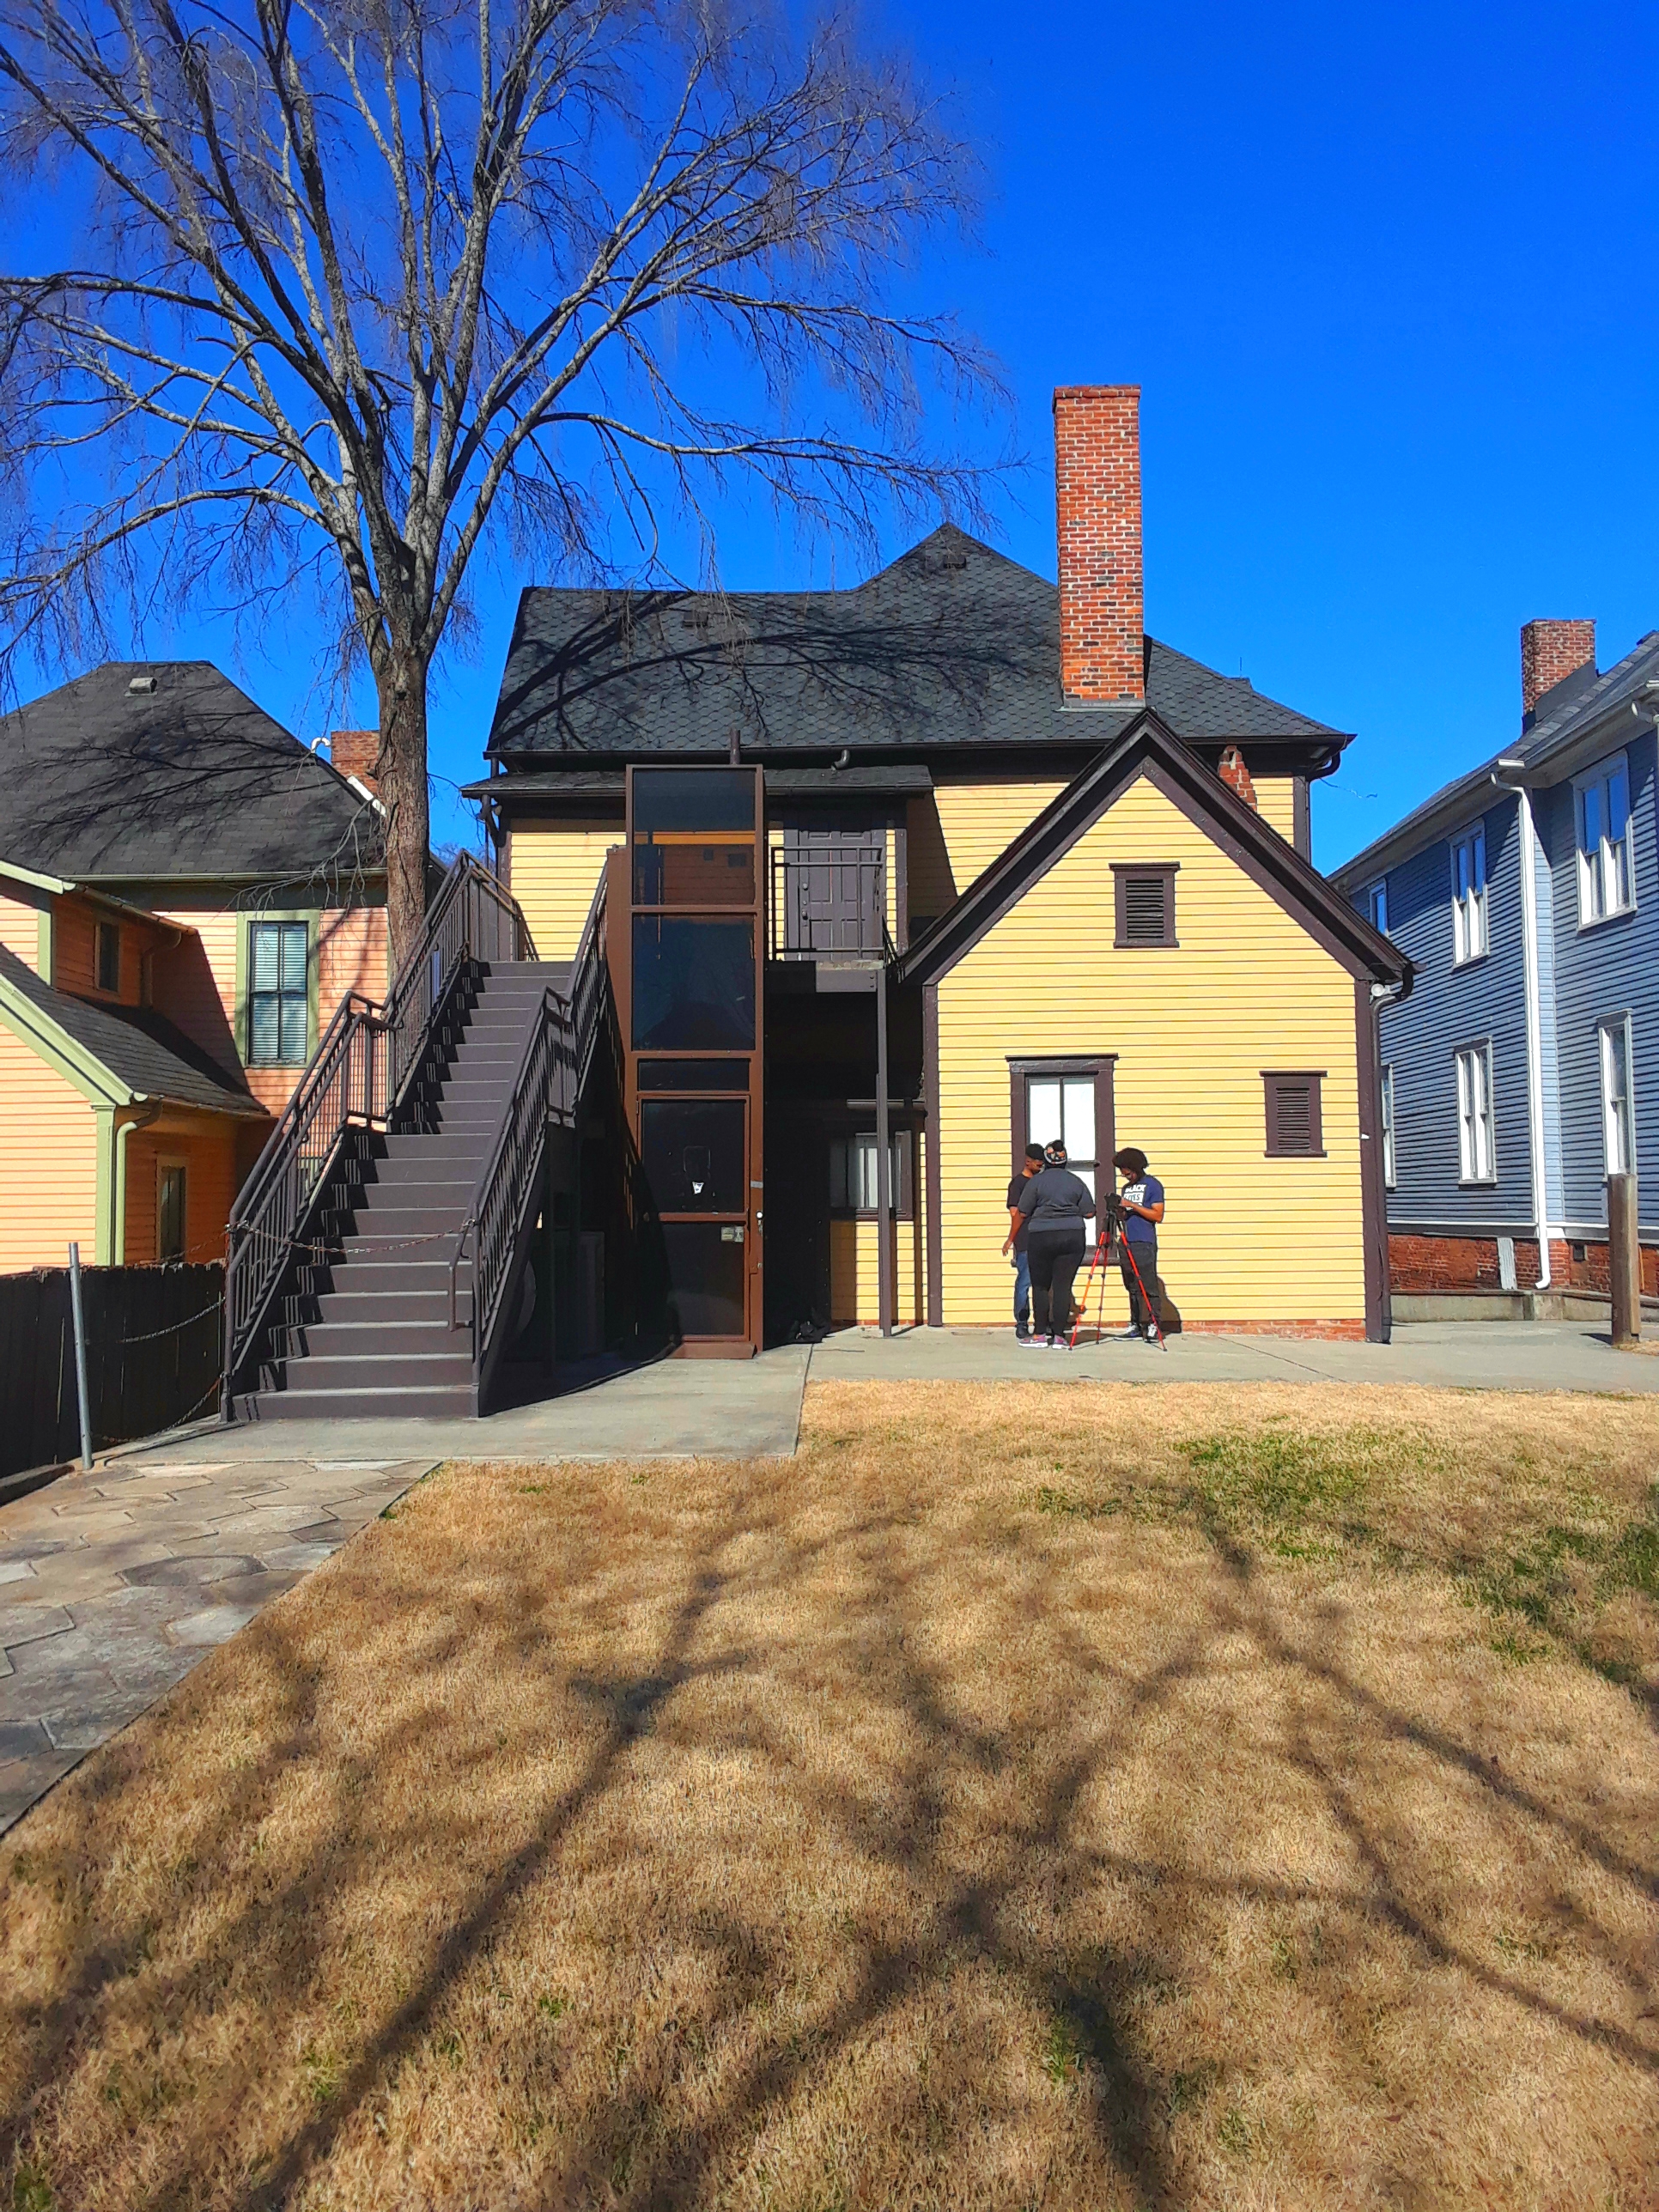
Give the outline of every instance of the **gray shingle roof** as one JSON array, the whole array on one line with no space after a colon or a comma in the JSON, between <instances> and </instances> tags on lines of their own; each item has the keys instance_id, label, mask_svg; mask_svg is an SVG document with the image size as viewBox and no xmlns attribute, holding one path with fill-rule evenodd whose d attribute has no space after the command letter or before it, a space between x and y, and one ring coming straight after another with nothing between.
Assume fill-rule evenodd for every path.
<instances>
[{"instance_id":1,"label":"gray shingle roof","mask_svg":"<svg viewBox=\"0 0 1659 2212\"><path fill-rule=\"evenodd\" d=\"M0 975L125 1085L135 1097L161 1099L249 1117L264 1117L265 1111L242 1083L163 1017L148 1009L94 1003L58 990L47 983L8 948L0 945Z\"/></svg>"},{"instance_id":2,"label":"gray shingle roof","mask_svg":"<svg viewBox=\"0 0 1659 2212\"><path fill-rule=\"evenodd\" d=\"M1562 762L1562 774L1571 773L1573 752L1589 735L1637 699L1650 681L1659 680L1659 630L1646 634L1632 651L1602 674L1567 679L1540 701L1540 712L1516 741L1438 789L1363 851L1332 872L1332 881L1346 894L1382 874L1389 866L1480 810L1493 794L1493 771L1500 761L1519 760L1527 782L1549 782L1551 764ZM1638 726L1633 719L1626 726L1632 736ZM1614 750L1618 738L1609 738L1608 750Z\"/></svg>"},{"instance_id":3,"label":"gray shingle roof","mask_svg":"<svg viewBox=\"0 0 1659 2212\"><path fill-rule=\"evenodd\" d=\"M291 884L382 866L378 816L335 771L208 662L109 663L0 718L0 855L19 865L76 880L142 880L181 876L240 876ZM154 677L154 692L131 692L131 679Z\"/></svg>"},{"instance_id":4,"label":"gray shingle roof","mask_svg":"<svg viewBox=\"0 0 1659 2212\"><path fill-rule=\"evenodd\" d=\"M637 757L652 753L726 755L733 730L747 748L804 751L1103 744L1133 720L1139 706L1079 708L1064 701L1060 686L1058 587L948 524L864 583L846 591L710 594L528 588L522 595L488 750L508 761ZM1187 742L1346 743L1344 735L1148 639L1146 702Z\"/></svg>"}]
</instances>

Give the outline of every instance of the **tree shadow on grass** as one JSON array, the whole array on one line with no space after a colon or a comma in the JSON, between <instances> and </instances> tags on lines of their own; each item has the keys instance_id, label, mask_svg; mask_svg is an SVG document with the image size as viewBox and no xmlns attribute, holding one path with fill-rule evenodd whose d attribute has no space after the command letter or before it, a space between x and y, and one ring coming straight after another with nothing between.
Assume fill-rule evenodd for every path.
<instances>
[{"instance_id":1,"label":"tree shadow on grass","mask_svg":"<svg viewBox=\"0 0 1659 2212\"><path fill-rule=\"evenodd\" d=\"M308 2069L312 2094L274 2110L255 2160L230 2154L202 2118L132 2112L144 2155L96 2198L143 2212L187 2201L252 2212L305 2202L471 2201L623 2208L886 2203L899 2160L914 2201L1160 2205L1216 2202L1214 2173L1248 2154L1251 2057L1233 2025L1204 2043L1194 2009L1218 1973L1243 1971L1237 1916L1257 1950L1330 1926L1355 1956L1386 1960L1401 1997L1431 1967L1620 2065L1654 2071L1654 2052L1636 2033L1493 1966L1424 1909L1413 1838L1394 1832L1361 1767L1405 1759L1414 1778L1452 1790L1559 1890L1561 1858L1646 1905L1655 1875L1576 1811L1495 1770L1471 1742L1382 1695L1342 1657L1340 1625L1286 1613L1287 1587L1218 1528L1206 1552L1119 1527L1024 1521L993 1559L904 1482L802 1510L797 1468L760 1465L708 1474L696 1510L676 1508L676 1477L567 1472L550 1492L546 1541L509 1556L494 1547L532 1508L507 1488L419 1548L432 1499L333 1583L271 1608L240 1651L244 1742L187 1809L173 1846L198 1869L234 1869L273 1830L274 1878L187 1885L193 1913L97 1884L97 1855L115 1852L148 1745L186 1759L216 1717L206 1668L181 1692L194 1718L106 1754L80 1790L82 1900L46 2016L7 2022L30 2058L3 2139L56 2172L76 2155L59 2086L144 2023L187 2021L179 2050L231 2095ZM1340 1874L1275 1873L1249 1799L1212 1794L1230 1758L1321 1822ZM1298 1993L1334 2078L1364 2084L1379 2061L1341 1986L1304 1971ZM390 1984L358 1968L377 1945L398 1949L397 1883L438 1867L441 1928L402 1946ZM208 2054L210 2018L240 1958L262 1961L261 2005L245 2048ZM1626 1929L1581 1897L1583 1941L1650 1994ZM356 1606L368 1625L356 1652L321 1650L330 1607ZM1444 2191L1426 2151L1389 2150L1400 2191ZM411 2177L426 2112L466 2153ZM1139 1595L1148 1550L1168 1578L1164 1608ZM520 1990L518 1965L535 1946L547 1986ZM1284 1717L1281 1744L1249 1735L1267 1709ZM431 1803L392 1778L432 1772Z\"/></svg>"}]
</instances>

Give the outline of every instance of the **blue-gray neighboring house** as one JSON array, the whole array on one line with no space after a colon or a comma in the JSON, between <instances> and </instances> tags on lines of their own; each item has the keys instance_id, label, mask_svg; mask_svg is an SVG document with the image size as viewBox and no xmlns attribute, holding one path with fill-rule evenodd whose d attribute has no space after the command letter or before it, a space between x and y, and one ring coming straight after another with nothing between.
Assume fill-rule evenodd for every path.
<instances>
[{"instance_id":1,"label":"blue-gray neighboring house","mask_svg":"<svg viewBox=\"0 0 1659 2212\"><path fill-rule=\"evenodd\" d=\"M1410 998L1381 1012L1382 1103L1393 1286L1402 1292L1484 1288L1602 1288L1607 1281L1606 1176L1633 1169L1638 1174L1644 1291L1659 1288L1659 815L1656 811L1659 630L1604 673L1595 669L1594 623L1535 622L1522 629L1522 721L1514 741L1480 766L1449 784L1332 877L1338 888L1412 958L1416 975Z\"/></svg>"}]
</instances>

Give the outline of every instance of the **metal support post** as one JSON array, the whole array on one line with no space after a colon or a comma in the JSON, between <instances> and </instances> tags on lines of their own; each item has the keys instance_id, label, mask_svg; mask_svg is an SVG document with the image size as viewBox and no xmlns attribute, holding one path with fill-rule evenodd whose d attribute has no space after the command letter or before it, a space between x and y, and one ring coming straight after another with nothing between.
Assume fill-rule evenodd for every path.
<instances>
[{"instance_id":1,"label":"metal support post","mask_svg":"<svg viewBox=\"0 0 1659 2212\"><path fill-rule=\"evenodd\" d=\"M894 1316L894 1256L891 1238L890 1142L889 1118L888 1020L885 968L875 971L877 1042L876 1121L878 1322L882 1335L891 1336Z\"/></svg>"},{"instance_id":2,"label":"metal support post","mask_svg":"<svg viewBox=\"0 0 1659 2212\"><path fill-rule=\"evenodd\" d=\"M90 1418L82 1276L77 1242L70 1242L68 1247L76 1371L82 1468L89 1472L93 1462L92 1433Z\"/></svg>"},{"instance_id":3,"label":"metal support post","mask_svg":"<svg viewBox=\"0 0 1659 2212\"><path fill-rule=\"evenodd\" d=\"M1634 1348L1640 1340L1640 1249L1638 1220L1638 1186L1635 1174L1611 1175L1607 1180L1613 1347L1626 1350Z\"/></svg>"}]
</instances>

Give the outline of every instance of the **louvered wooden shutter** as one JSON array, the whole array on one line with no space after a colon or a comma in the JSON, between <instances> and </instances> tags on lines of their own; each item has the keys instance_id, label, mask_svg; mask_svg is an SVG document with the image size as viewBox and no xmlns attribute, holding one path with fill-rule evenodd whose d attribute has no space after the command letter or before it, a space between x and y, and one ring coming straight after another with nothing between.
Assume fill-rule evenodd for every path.
<instances>
[{"instance_id":1,"label":"louvered wooden shutter","mask_svg":"<svg viewBox=\"0 0 1659 2212\"><path fill-rule=\"evenodd\" d=\"M1115 867L1117 942L1120 946L1165 947L1176 945L1174 908L1175 868L1171 866L1142 869Z\"/></svg>"},{"instance_id":2,"label":"louvered wooden shutter","mask_svg":"<svg viewBox=\"0 0 1659 2212\"><path fill-rule=\"evenodd\" d=\"M1271 1073L1264 1076L1266 1116L1266 1151L1268 1157L1322 1157L1321 1077L1316 1073Z\"/></svg>"}]
</instances>

